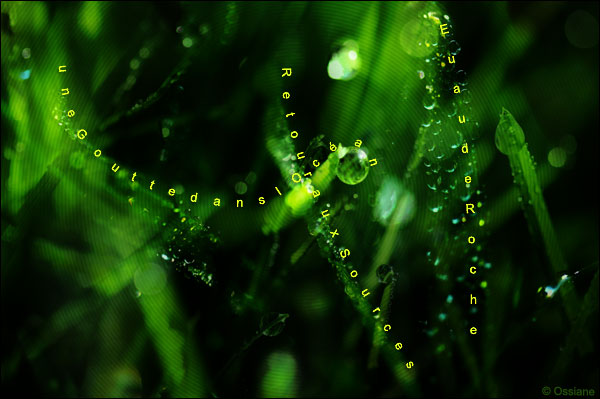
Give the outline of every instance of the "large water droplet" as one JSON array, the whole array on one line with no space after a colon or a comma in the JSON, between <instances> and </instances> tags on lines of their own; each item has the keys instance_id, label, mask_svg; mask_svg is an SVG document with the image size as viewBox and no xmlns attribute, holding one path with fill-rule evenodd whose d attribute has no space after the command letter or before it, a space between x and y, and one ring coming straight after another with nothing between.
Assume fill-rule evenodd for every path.
<instances>
[{"instance_id":1,"label":"large water droplet","mask_svg":"<svg viewBox=\"0 0 600 399\"><path fill-rule=\"evenodd\" d=\"M337 169L337 176L344 184L354 185L363 181L367 176L369 169L368 158L366 153L364 150L353 147L341 147L338 151L339 161Z\"/></svg>"}]
</instances>

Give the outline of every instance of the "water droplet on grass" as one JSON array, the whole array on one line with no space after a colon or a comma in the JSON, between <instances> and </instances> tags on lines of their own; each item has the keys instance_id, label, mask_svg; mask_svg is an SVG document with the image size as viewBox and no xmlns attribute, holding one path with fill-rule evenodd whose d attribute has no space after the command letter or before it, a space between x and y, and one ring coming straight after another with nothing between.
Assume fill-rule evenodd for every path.
<instances>
[{"instance_id":1,"label":"water droplet on grass","mask_svg":"<svg viewBox=\"0 0 600 399\"><path fill-rule=\"evenodd\" d=\"M423 98L423 104L424 108L428 110L432 110L436 106L436 102L432 95L426 92Z\"/></svg>"},{"instance_id":2,"label":"water droplet on grass","mask_svg":"<svg viewBox=\"0 0 600 399\"><path fill-rule=\"evenodd\" d=\"M276 336L280 334L283 330L285 326L285 321L289 316L289 314L284 314L275 312L271 312L261 318L259 326L261 333L266 336Z\"/></svg>"},{"instance_id":3,"label":"water droplet on grass","mask_svg":"<svg viewBox=\"0 0 600 399\"><path fill-rule=\"evenodd\" d=\"M395 275L392 266L391 266L387 264L381 264L376 270L376 275L378 279L379 282L383 284L388 284L395 281Z\"/></svg>"},{"instance_id":4,"label":"water droplet on grass","mask_svg":"<svg viewBox=\"0 0 600 399\"><path fill-rule=\"evenodd\" d=\"M467 75L465 71L463 70L459 70L458 72L457 70L455 77L455 81L458 85L463 86L467 85L467 81L466 77Z\"/></svg>"},{"instance_id":5,"label":"water droplet on grass","mask_svg":"<svg viewBox=\"0 0 600 399\"><path fill-rule=\"evenodd\" d=\"M458 42L454 40L451 40L448 44L448 46L447 47L450 54L451 55L457 55L461 50L461 48Z\"/></svg>"},{"instance_id":6,"label":"water droplet on grass","mask_svg":"<svg viewBox=\"0 0 600 399\"><path fill-rule=\"evenodd\" d=\"M525 146L525 139L523 131L512 115L504 108L500 116L500 120L497 126L495 134L495 144L499 151L506 155L516 154Z\"/></svg>"},{"instance_id":7,"label":"water droplet on grass","mask_svg":"<svg viewBox=\"0 0 600 399\"><path fill-rule=\"evenodd\" d=\"M339 163L337 169L337 177L344 183L350 185L354 185L363 181L367 176L369 169L368 158L366 153L364 150L353 147L345 148L347 147L340 147L338 157L339 155Z\"/></svg>"}]
</instances>

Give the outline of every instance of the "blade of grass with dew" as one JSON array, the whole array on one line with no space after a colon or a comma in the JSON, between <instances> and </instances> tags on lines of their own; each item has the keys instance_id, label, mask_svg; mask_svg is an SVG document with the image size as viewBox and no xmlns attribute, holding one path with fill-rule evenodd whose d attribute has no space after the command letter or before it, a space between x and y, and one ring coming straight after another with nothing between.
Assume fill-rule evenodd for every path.
<instances>
[{"instance_id":1,"label":"blade of grass with dew","mask_svg":"<svg viewBox=\"0 0 600 399\"><path fill-rule=\"evenodd\" d=\"M398 352L394 347L389 334L380 334L383 330L383 323L381 319L377 320L373 317L372 306L367 299L363 297L358 283L351 278L348 270L352 270L351 262L343 263L338 257L337 250L330 242L328 237L330 228L328 219L322 219L322 228L317 230L317 242L320 248L326 255L330 264L331 264L336 272L338 278L344 286L344 290L350 299L353 305L362 317L363 324L371 334L382 336L381 349L382 347L384 357L396 379L405 393L409 396L419 396L419 389L416 383L416 375L417 371L414 369L410 370L404 366L404 362L403 355ZM321 219L321 215L317 212L313 217L313 219ZM309 223L317 224L314 220ZM329 215L333 218L335 214ZM376 338L377 342L381 341Z\"/></svg>"},{"instance_id":2,"label":"blade of grass with dew","mask_svg":"<svg viewBox=\"0 0 600 399\"><path fill-rule=\"evenodd\" d=\"M527 147L523 130L509 111L503 107L495 135L496 145L501 152L508 156L515 183L519 188L522 198L522 205L531 233L535 239L542 239L554 276L565 272L568 268L563 256L543 197L541 188L530 153ZM578 300L573 291L561 290L561 294L568 317L573 322L577 314Z\"/></svg>"},{"instance_id":3,"label":"blade of grass with dew","mask_svg":"<svg viewBox=\"0 0 600 399\"><path fill-rule=\"evenodd\" d=\"M381 346L385 343L385 336L383 331L376 329L373 335L373 345L370 352L369 357L368 364L368 368L372 369L377 367L377 361ZM395 285L392 281L392 283L387 285L384 289L379 307L381 308L379 317L383 320L388 320L390 315L391 299L392 293Z\"/></svg>"}]
</instances>

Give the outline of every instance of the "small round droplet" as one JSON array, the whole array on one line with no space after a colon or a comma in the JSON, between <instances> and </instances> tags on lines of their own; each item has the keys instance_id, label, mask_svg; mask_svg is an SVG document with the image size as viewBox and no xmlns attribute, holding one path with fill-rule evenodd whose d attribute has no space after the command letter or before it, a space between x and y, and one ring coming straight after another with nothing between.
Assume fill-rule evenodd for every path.
<instances>
[{"instance_id":1,"label":"small round droplet","mask_svg":"<svg viewBox=\"0 0 600 399\"><path fill-rule=\"evenodd\" d=\"M460 99L461 99L463 104L468 104L470 103L472 98L471 93L471 91L467 89L463 89L460 93Z\"/></svg>"},{"instance_id":2,"label":"small round droplet","mask_svg":"<svg viewBox=\"0 0 600 399\"><path fill-rule=\"evenodd\" d=\"M387 264L381 264L376 270L376 275L380 283L384 284L388 284L391 282L395 281L395 277L394 272L392 266L391 266Z\"/></svg>"},{"instance_id":3,"label":"small round droplet","mask_svg":"<svg viewBox=\"0 0 600 399\"><path fill-rule=\"evenodd\" d=\"M462 86L465 86L467 83L466 77L466 73L464 70L460 70L456 72L456 76L455 79L456 83Z\"/></svg>"},{"instance_id":4,"label":"small round droplet","mask_svg":"<svg viewBox=\"0 0 600 399\"><path fill-rule=\"evenodd\" d=\"M423 104L424 108L428 110L433 110L431 109L435 108L436 102L432 95L428 93L426 93L423 98Z\"/></svg>"},{"instance_id":5,"label":"small round droplet","mask_svg":"<svg viewBox=\"0 0 600 399\"><path fill-rule=\"evenodd\" d=\"M457 41L453 40L451 40L448 44L448 50L450 53L450 55L457 55L461 50L461 48Z\"/></svg>"}]
</instances>

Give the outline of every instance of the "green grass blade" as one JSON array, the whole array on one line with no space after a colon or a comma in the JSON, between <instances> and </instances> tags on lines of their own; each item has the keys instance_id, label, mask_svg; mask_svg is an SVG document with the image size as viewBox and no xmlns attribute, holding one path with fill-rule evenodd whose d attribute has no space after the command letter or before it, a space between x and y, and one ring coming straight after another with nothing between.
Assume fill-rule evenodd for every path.
<instances>
[{"instance_id":1,"label":"green grass blade","mask_svg":"<svg viewBox=\"0 0 600 399\"><path fill-rule=\"evenodd\" d=\"M500 116L500 120L496 130L496 145L501 152L508 156L515 183L518 187L522 198L521 202L529 227L534 239L541 239L546 251L554 277L567 271L568 267L562 254L558 240L551 221L534 166L532 158L526 144L523 130L509 111L503 108ZM577 312L578 301L573 291L560 290L569 320L574 321Z\"/></svg>"}]
</instances>

